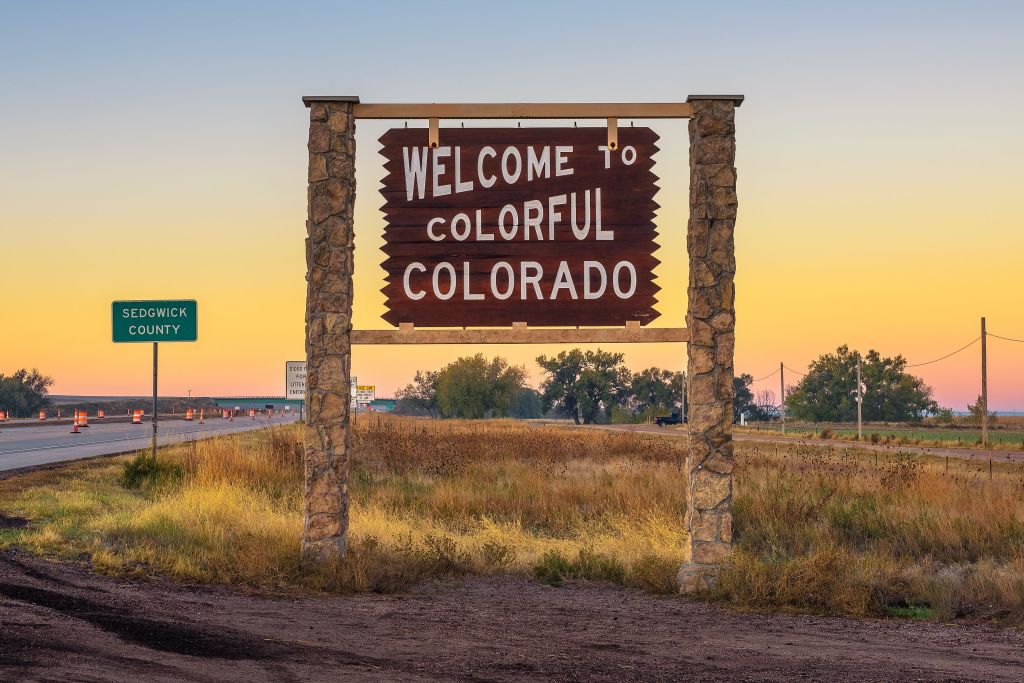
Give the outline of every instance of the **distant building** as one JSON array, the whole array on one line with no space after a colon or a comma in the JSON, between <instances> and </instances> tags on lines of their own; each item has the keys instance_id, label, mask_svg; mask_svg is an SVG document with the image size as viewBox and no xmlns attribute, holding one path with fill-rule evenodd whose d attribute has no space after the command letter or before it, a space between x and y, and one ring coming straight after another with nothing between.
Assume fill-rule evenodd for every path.
<instances>
[{"instance_id":1,"label":"distant building","mask_svg":"<svg viewBox=\"0 0 1024 683\"><path fill-rule=\"evenodd\" d=\"M369 412L392 412L398 400L394 399L388 399L382 398L373 400L367 405L366 410Z\"/></svg>"}]
</instances>

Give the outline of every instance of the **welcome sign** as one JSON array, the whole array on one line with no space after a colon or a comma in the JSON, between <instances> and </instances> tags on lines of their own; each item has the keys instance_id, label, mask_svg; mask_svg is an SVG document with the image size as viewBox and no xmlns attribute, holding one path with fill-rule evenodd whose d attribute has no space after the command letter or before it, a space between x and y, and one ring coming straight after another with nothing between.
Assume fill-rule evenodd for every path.
<instances>
[{"instance_id":1,"label":"welcome sign","mask_svg":"<svg viewBox=\"0 0 1024 683\"><path fill-rule=\"evenodd\" d=\"M385 200L386 306L385 320L392 324L411 323L421 327L502 326L521 321L535 326L647 324L659 316L653 308L659 288L654 282L657 177L652 171L658 136L649 128L620 128L617 149L609 149L606 127L582 128L473 128L443 129L439 146L428 147L424 129L392 129L380 138L386 173L381 191Z\"/></svg>"}]
</instances>

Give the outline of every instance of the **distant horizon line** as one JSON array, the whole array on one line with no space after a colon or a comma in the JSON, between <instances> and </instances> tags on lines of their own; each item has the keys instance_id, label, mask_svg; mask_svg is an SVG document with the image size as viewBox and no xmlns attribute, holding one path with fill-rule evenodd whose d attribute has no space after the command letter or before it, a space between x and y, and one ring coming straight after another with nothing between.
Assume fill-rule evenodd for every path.
<instances>
[{"instance_id":1,"label":"distant horizon line","mask_svg":"<svg viewBox=\"0 0 1024 683\"><path fill-rule=\"evenodd\" d=\"M115 400L152 400L152 395L95 395L53 394L48 397L55 402L59 398L61 403L68 403L76 401ZM285 400L285 396L273 396L264 394L262 395L206 395L184 396L176 395L168 396L160 395L159 399L182 399L186 400L195 399L255 399L260 398ZM999 416L1015 417L1024 416L1024 410L1002 410L990 405L989 410ZM959 417L964 417L971 414L967 411L952 410L952 415Z\"/></svg>"}]
</instances>

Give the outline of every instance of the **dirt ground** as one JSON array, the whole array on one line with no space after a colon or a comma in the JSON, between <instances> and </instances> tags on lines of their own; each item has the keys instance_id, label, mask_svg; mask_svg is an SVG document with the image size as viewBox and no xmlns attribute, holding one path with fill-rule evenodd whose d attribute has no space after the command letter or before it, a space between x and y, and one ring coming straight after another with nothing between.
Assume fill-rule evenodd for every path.
<instances>
[{"instance_id":1,"label":"dirt ground","mask_svg":"<svg viewBox=\"0 0 1024 683\"><path fill-rule=\"evenodd\" d=\"M1024 636L1019 631L978 625L942 625L894 620L866 621L808 616L742 614L676 597L660 597L600 583L574 583L555 589L515 577L476 579L423 587L407 596L259 597L218 589L187 587L165 582L139 583L100 576L74 565L52 563L18 552L0 553L0 677L4 680L111 680L222 681L412 680L763 681L783 679L881 681L1018 681L1024 678Z\"/></svg>"}]
</instances>

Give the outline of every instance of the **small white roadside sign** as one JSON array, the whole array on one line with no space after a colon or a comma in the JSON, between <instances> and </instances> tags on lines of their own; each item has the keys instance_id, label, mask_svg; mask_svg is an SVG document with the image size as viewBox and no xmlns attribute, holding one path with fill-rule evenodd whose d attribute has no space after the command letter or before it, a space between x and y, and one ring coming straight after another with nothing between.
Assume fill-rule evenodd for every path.
<instances>
[{"instance_id":1,"label":"small white roadside sign","mask_svg":"<svg viewBox=\"0 0 1024 683\"><path fill-rule=\"evenodd\" d=\"M306 366L306 361L286 361L285 399L290 399L305 400L306 394L306 379L307 375Z\"/></svg>"}]
</instances>

